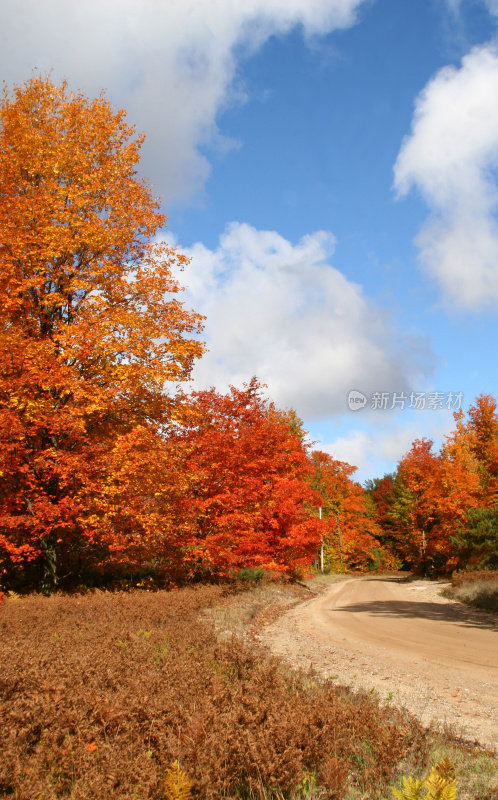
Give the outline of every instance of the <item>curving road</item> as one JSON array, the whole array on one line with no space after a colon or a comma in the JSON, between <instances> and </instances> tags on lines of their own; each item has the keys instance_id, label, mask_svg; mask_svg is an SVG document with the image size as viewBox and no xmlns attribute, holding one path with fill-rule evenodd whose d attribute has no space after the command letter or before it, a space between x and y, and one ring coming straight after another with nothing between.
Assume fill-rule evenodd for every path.
<instances>
[{"instance_id":1,"label":"curving road","mask_svg":"<svg viewBox=\"0 0 498 800\"><path fill-rule=\"evenodd\" d=\"M295 608L282 617L263 636L273 650L304 666L312 665L323 673L340 682L377 690L385 698L406 706L426 723L449 723L459 733L486 746L498 747L498 615L471 609L441 596L441 585L427 581L401 582L397 579L353 578L336 583L317 597Z\"/></svg>"}]
</instances>

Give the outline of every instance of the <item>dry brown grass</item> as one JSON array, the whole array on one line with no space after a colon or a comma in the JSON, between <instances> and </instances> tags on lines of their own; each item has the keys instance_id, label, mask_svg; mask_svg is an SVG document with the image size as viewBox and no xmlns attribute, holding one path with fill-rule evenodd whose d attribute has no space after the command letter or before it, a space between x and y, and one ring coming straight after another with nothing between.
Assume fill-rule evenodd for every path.
<instances>
[{"instance_id":1,"label":"dry brown grass","mask_svg":"<svg viewBox=\"0 0 498 800\"><path fill-rule=\"evenodd\" d=\"M498 581L498 571L486 570L474 571L454 572L451 580L452 586L460 586L467 583L472 583L476 581L481 581L485 582L490 581Z\"/></svg>"},{"instance_id":2,"label":"dry brown grass","mask_svg":"<svg viewBox=\"0 0 498 800\"><path fill-rule=\"evenodd\" d=\"M273 622L282 614L297 604L313 596L304 584L280 580L264 580L257 587L253 586L246 590L241 590L240 584L237 591L232 591L224 597L222 601L204 611L201 615L214 625L219 639L231 639L234 635L243 639L252 641L260 630Z\"/></svg>"},{"instance_id":3,"label":"dry brown grass","mask_svg":"<svg viewBox=\"0 0 498 800\"><path fill-rule=\"evenodd\" d=\"M165 775L175 760L193 782L192 795L205 798L259 796L264 792L290 796L312 776L322 797L343 797L348 786L375 796L397 771L427 758L428 740L419 724L397 709L380 707L373 697L341 691L310 676L291 673L276 660L267 658L255 645L233 638L220 642L204 609L224 608L233 601L217 586L166 593L140 592L8 599L1 605L0 795L22 800L51 800L59 797L80 800L128 800L164 797Z\"/></svg>"},{"instance_id":4,"label":"dry brown grass","mask_svg":"<svg viewBox=\"0 0 498 800\"><path fill-rule=\"evenodd\" d=\"M485 609L491 611L498 611L498 571L468 571L470 572L454 573L452 577L452 585L443 592L444 596L467 604L475 607Z\"/></svg>"}]
</instances>

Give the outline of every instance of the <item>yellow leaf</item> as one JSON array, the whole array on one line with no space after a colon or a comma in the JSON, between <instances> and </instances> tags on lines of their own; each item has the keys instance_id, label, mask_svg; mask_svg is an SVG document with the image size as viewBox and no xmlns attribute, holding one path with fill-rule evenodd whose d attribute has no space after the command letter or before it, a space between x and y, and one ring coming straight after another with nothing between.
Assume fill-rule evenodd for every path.
<instances>
[{"instance_id":1,"label":"yellow leaf","mask_svg":"<svg viewBox=\"0 0 498 800\"><path fill-rule=\"evenodd\" d=\"M167 800L190 800L191 794L192 781L188 777L186 773L180 768L177 760L175 760L167 771L165 782L165 795Z\"/></svg>"}]
</instances>

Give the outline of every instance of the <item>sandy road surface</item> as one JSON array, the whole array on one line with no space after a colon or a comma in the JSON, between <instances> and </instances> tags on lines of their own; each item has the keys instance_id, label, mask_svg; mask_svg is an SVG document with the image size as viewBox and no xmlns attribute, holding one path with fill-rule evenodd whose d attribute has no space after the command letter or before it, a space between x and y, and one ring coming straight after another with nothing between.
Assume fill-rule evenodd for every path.
<instances>
[{"instance_id":1,"label":"sandy road surface","mask_svg":"<svg viewBox=\"0 0 498 800\"><path fill-rule=\"evenodd\" d=\"M378 691L383 698L406 707L425 723L450 723L455 731L486 746L498 747L498 615L472 609L440 596L441 585L421 580L405 584L396 579L361 579L353 578L334 584L318 596L288 612L262 633L261 638L275 652L302 666L313 665L317 670L341 683Z\"/></svg>"}]
</instances>

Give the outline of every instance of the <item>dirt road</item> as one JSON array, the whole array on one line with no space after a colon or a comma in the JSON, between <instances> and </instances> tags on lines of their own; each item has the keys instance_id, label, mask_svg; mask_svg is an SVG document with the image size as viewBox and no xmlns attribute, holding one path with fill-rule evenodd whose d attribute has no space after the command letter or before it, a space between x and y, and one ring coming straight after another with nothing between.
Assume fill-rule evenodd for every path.
<instances>
[{"instance_id":1,"label":"dirt road","mask_svg":"<svg viewBox=\"0 0 498 800\"><path fill-rule=\"evenodd\" d=\"M361 579L353 578L334 584L318 596L288 612L262 634L261 638L275 652L302 666L311 666L340 683L375 690L386 700L406 707L426 724L449 723L456 732L489 747L498 747L498 615L472 609L440 596L442 586L428 581L401 582L397 579Z\"/></svg>"}]
</instances>

